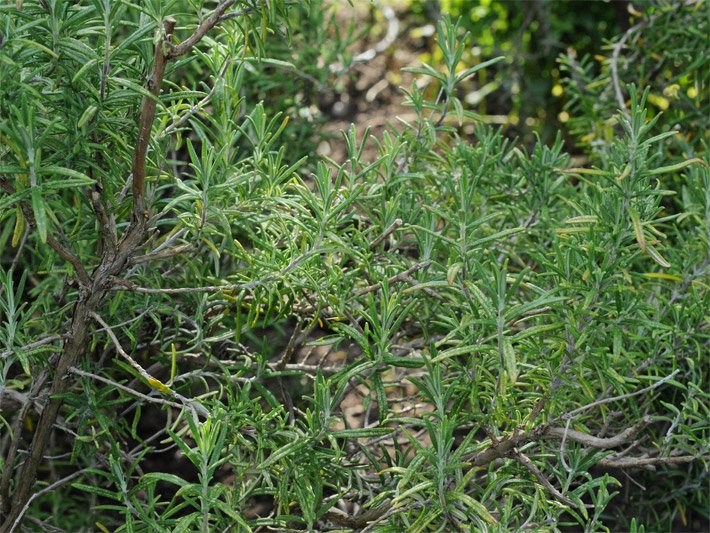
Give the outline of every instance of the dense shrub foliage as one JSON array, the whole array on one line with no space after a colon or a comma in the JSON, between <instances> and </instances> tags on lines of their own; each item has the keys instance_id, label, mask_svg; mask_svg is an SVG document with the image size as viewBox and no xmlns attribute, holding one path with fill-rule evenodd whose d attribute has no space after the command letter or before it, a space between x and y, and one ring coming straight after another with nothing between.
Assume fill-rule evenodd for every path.
<instances>
[{"instance_id":1,"label":"dense shrub foliage","mask_svg":"<svg viewBox=\"0 0 710 533\"><path fill-rule=\"evenodd\" d=\"M0 4L0 340L0 530L137 531L552 531L666 531L678 526L699 531L709 523L707 511L710 180L706 154L708 61L702 36L707 34L704 2L648 5L628 31L614 40L599 70L570 53L560 58L575 146L563 146L562 138L529 147L510 141L461 101L460 84L504 59L468 62L464 26L443 16L437 25L435 62L411 69L419 83L402 89L415 120L396 122L380 137L343 132L347 160L337 162L314 154L323 116L316 106L353 59L354 29L346 31L320 2L182 0L165 2L27 0ZM463 125L476 124L471 138L460 134ZM662 94L669 112L656 112Z\"/></svg>"}]
</instances>

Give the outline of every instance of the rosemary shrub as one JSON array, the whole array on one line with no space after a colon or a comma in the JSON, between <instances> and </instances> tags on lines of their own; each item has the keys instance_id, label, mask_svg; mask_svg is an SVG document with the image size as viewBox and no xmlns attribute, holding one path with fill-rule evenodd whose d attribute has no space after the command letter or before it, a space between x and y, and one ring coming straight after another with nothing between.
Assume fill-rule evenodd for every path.
<instances>
[{"instance_id":1,"label":"rosemary shrub","mask_svg":"<svg viewBox=\"0 0 710 533\"><path fill-rule=\"evenodd\" d=\"M710 182L703 136L707 113L693 113L695 130L647 111L650 91L616 79L621 100L577 118L606 128L582 148L588 164L574 164L561 141L525 149L481 123L467 139L456 126L479 121L458 99L457 84L502 58L461 67L464 39L458 24L441 20L437 42L444 64L409 69L426 83L402 89L417 120L396 124L379 138L343 132L347 160L334 162L313 152L317 126L298 112L329 82L328 64L347 64L355 32L341 32L317 2L197 1L147 2L28 0L0 6L0 249L2 357L0 361L0 530L251 531L261 530L470 531L667 529L678 515L706 516L708 297ZM623 523L621 484L636 495ZM301 57L326 58L318 68ZM661 6L649 25L668 16Z\"/></svg>"}]
</instances>

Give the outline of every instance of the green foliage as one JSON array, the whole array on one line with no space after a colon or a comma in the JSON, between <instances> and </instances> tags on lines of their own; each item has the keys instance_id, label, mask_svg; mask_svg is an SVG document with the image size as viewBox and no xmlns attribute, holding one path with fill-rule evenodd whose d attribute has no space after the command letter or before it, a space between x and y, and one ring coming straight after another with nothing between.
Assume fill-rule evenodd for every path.
<instances>
[{"instance_id":1,"label":"green foliage","mask_svg":"<svg viewBox=\"0 0 710 533\"><path fill-rule=\"evenodd\" d=\"M1 399L3 485L0 504L4 520L18 480L12 468L41 426L34 403L50 376L70 382L46 461L52 468L40 472L22 524L71 530L159 531L344 530L419 531L620 530L669 530L677 517L707 520L708 395L707 366L710 247L710 173L696 121L681 125L695 141L693 151L673 149L675 121L647 113L653 91L628 84L629 110L585 115L587 121L615 121L618 127L586 153L592 165L572 163L559 134L550 145L517 146L492 127L479 124L471 140L462 139L445 118L477 120L460 98L459 85L500 60L467 66L462 23L442 18L437 33L441 65L411 68L428 85L403 89L416 119L377 138L343 132L348 157L341 163L313 155L314 125L299 110L311 105L305 84L327 84L329 63L346 60L353 32L335 36L337 55L326 55L333 23L316 3L238 1L190 52L168 64L159 98L149 93L156 44L169 53L217 8L209 2L63 2L59 0L0 7L0 149ZM147 230L135 250L105 286L95 286L115 238L119 247L136 223L130 182L144 99L156 99L156 116L150 127L146 188ZM82 327L90 327L83 356L60 376L61 360ZM632 496L633 506L620 514L626 470L649 489ZM78 326L75 317L87 300L101 302ZM167 43L163 22L170 15L177 20L175 36ZM676 118L700 117L701 108ZM647 478L641 467L658 469Z\"/></svg>"}]
</instances>

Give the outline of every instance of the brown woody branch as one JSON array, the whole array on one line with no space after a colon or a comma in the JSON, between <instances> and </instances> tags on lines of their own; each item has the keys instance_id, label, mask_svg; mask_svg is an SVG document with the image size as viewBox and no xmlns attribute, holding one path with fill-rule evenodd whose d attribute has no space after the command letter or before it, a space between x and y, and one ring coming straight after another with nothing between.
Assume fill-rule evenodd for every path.
<instances>
[{"instance_id":1,"label":"brown woody branch","mask_svg":"<svg viewBox=\"0 0 710 533\"><path fill-rule=\"evenodd\" d=\"M365 527L369 522L378 521L383 517L392 509L391 500L387 500L379 506L364 511L354 516L349 515L343 511L333 507L327 511L325 517L335 523L348 528L357 529Z\"/></svg>"},{"instance_id":2,"label":"brown woody branch","mask_svg":"<svg viewBox=\"0 0 710 533\"><path fill-rule=\"evenodd\" d=\"M144 99L139 118L139 130L132 163L132 180L133 204L132 219L120 242L116 243L114 253L103 254L97 267L89 277L77 256L60 244L52 235L48 235L47 243L63 258L74 266L79 279L84 286L79 298L74 307L62 352L57 362L47 402L41 414L30 448L23 465L17 469L14 492L10 501L9 490L10 480L16 470L14 457L7 457L3 469L0 485L0 511L3 515L0 525L0 533L8 533L18 525L31 497L38 469L41 463L66 393L73 382L66 378L71 369L85 353L89 344L91 319L104 302L112 284L112 280L124 272L130 259L143 244L148 221L144 202L147 152L166 65L169 60L186 52L203 37L206 32L213 27L233 1L222 3L188 40L177 47L171 47L166 41L172 35L176 22L173 18L167 18L164 23L164 34L156 46L154 62L147 88L151 96ZM22 201L20 205L27 220L33 224L34 219L31 207ZM0 175L0 186L7 192L14 194L14 187ZM13 443L15 450L20 439L16 431ZM183 404L190 401L174 394ZM110 219L102 219L100 223L110 223ZM164 47L169 47L170 53L166 55ZM93 208L98 208L92 196ZM103 218L99 210L97 216ZM27 402L24 409L30 406Z\"/></svg>"},{"instance_id":3,"label":"brown woody branch","mask_svg":"<svg viewBox=\"0 0 710 533\"><path fill-rule=\"evenodd\" d=\"M650 417L645 417L631 427L626 429L615 436L607 438L601 438L579 431L547 426L540 426L528 432L516 429L509 435L492 443L487 449L469 456L465 460L470 461L473 466L480 467L485 466L498 459L508 456L515 448L527 443L542 440L559 440L565 438L589 447L601 449L612 449L628 443L637 435L640 430L650 422Z\"/></svg>"},{"instance_id":4,"label":"brown woody branch","mask_svg":"<svg viewBox=\"0 0 710 533\"><path fill-rule=\"evenodd\" d=\"M19 525L19 523L32 502L34 500L46 494L84 474L86 470L80 470L58 480L41 490L35 493L30 497L21 510L10 529L10 533Z\"/></svg>"},{"instance_id":5,"label":"brown woody branch","mask_svg":"<svg viewBox=\"0 0 710 533\"><path fill-rule=\"evenodd\" d=\"M650 417L644 417L633 426L626 429L613 437L603 438L597 437L580 431L572 430L565 428L550 427L546 429L543 438L548 439L571 440L579 443L585 446L600 449L613 449L627 444L632 441L639 432L642 429L651 422Z\"/></svg>"},{"instance_id":6,"label":"brown woody branch","mask_svg":"<svg viewBox=\"0 0 710 533\"><path fill-rule=\"evenodd\" d=\"M115 224L112 213L108 213L105 208L103 202L102 187L98 183L89 191L89 196L93 210L98 220L101 239L102 252L111 254L115 253L117 245L117 236ZM90 176L93 174L90 170Z\"/></svg>"},{"instance_id":7,"label":"brown woody branch","mask_svg":"<svg viewBox=\"0 0 710 533\"><path fill-rule=\"evenodd\" d=\"M172 35L176 22L174 18L168 17L164 23L164 38L160 40L156 47L154 63L152 73L147 86L152 97L145 97L141 108L138 139L135 148L132 165L133 221L147 218L144 201L146 170L146 157L156 110L156 105L161 88L166 65L169 58L165 56L164 47Z\"/></svg>"},{"instance_id":8,"label":"brown woody branch","mask_svg":"<svg viewBox=\"0 0 710 533\"><path fill-rule=\"evenodd\" d=\"M634 469L639 468L648 468L655 469L655 466L662 465L672 465L685 464L696 461L710 461L710 455L684 455L682 456L656 457L625 457L619 458L612 456L602 459L597 465L604 468Z\"/></svg>"},{"instance_id":9,"label":"brown woody branch","mask_svg":"<svg viewBox=\"0 0 710 533\"><path fill-rule=\"evenodd\" d=\"M475 467L484 467L496 460L512 456L530 471L540 483L557 499L568 506L577 507L576 503L567 497L554 487L535 464L524 454L518 451L517 447L530 442L548 439L560 439L565 438L593 448L608 449L622 446L632 440L639 431L650 422L650 417L645 417L635 425L610 438L600 438L578 431L542 426L527 432L516 430L507 436L492 442L487 450L462 458ZM710 461L710 456L698 456L686 455L682 456L645 458L624 457L620 458L612 456L601 460L597 465L607 468L641 468L650 466L683 464L699 460ZM391 500L387 500L379 506L367 512L354 516L333 508L326 513L326 518L337 524L352 528L360 528L369 523L377 522L392 511Z\"/></svg>"},{"instance_id":10,"label":"brown woody branch","mask_svg":"<svg viewBox=\"0 0 710 533\"><path fill-rule=\"evenodd\" d=\"M0 512L4 512L9 507L10 499L10 487L13 471L12 467L14 464L20 441L20 434L23 422L31 406L43 388L49 376L49 371L45 368L35 380L27 397L28 401L23 404L18 413L13 423L8 451L3 444L1 451L5 461L5 464L0 481Z\"/></svg>"},{"instance_id":11,"label":"brown woody branch","mask_svg":"<svg viewBox=\"0 0 710 533\"><path fill-rule=\"evenodd\" d=\"M376 238L370 243L369 248L373 250L392 233L400 228L403 224L403 220L398 218Z\"/></svg>"},{"instance_id":12,"label":"brown woody branch","mask_svg":"<svg viewBox=\"0 0 710 533\"><path fill-rule=\"evenodd\" d=\"M192 35L181 43L174 46L168 44L168 51L166 59L174 59L186 53L196 44L215 26L221 21L224 14L235 2L235 0L223 0L215 9L197 28Z\"/></svg>"}]
</instances>

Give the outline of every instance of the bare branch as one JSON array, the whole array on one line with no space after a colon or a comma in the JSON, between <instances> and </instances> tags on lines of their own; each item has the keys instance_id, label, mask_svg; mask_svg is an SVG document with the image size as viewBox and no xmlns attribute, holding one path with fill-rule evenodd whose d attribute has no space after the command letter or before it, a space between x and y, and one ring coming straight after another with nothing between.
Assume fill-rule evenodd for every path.
<instances>
[{"instance_id":1,"label":"bare branch","mask_svg":"<svg viewBox=\"0 0 710 533\"><path fill-rule=\"evenodd\" d=\"M192 408L198 413L206 418L209 417L209 411L200 404L181 395L162 382L151 375L124 350L112 329L97 313L92 311L89 315L95 320L105 329L119 354L136 370L151 387L162 393L170 396L176 399L188 407Z\"/></svg>"},{"instance_id":2,"label":"bare branch","mask_svg":"<svg viewBox=\"0 0 710 533\"><path fill-rule=\"evenodd\" d=\"M229 13L226 13L220 17L219 22L220 23L224 21L243 16L247 14L252 10L248 5L245 9L241 10L234 11Z\"/></svg>"},{"instance_id":3,"label":"bare branch","mask_svg":"<svg viewBox=\"0 0 710 533\"><path fill-rule=\"evenodd\" d=\"M344 512L333 507L326 512L326 518L339 525L354 529L358 529L364 527L370 522L377 521L386 515L389 516L394 513L386 514L391 510L391 501L388 500L376 507L362 512L355 516L351 516ZM398 512L405 510L405 507L400 507Z\"/></svg>"},{"instance_id":4,"label":"bare branch","mask_svg":"<svg viewBox=\"0 0 710 533\"><path fill-rule=\"evenodd\" d=\"M633 440L640 430L647 426L651 421L650 417L644 417L633 426L612 437L604 438L593 436L583 432L564 428L550 427L544 433L543 438L550 439L565 439L577 442L586 446L601 449L611 449L624 445Z\"/></svg>"},{"instance_id":5,"label":"bare branch","mask_svg":"<svg viewBox=\"0 0 710 533\"><path fill-rule=\"evenodd\" d=\"M36 378L27 397L28 401L23 404L14 421L11 430L12 438L9 444L9 451L8 453L3 445L1 452L4 459L4 464L2 474L0 481L0 512L6 512L10 507L9 489L15 467L15 461L20 441L20 435L23 422L33 401L38 395L43 388L49 376L49 372L45 369ZM0 524L1 528L5 524Z\"/></svg>"},{"instance_id":6,"label":"bare branch","mask_svg":"<svg viewBox=\"0 0 710 533\"><path fill-rule=\"evenodd\" d=\"M170 60L179 57L187 52L205 36L205 34L221 21L226 10L234 4L236 0L223 0L215 9L197 28L192 35L178 45L169 45L166 59Z\"/></svg>"},{"instance_id":7,"label":"bare branch","mask_svg":"<svg viewBox=\"0 0 710 533\"><path fill-rule=\"evenodd\" d=\"M216 77L212 87L207 95L196 104L191 106L180 118L171 124L157 137L159 140L171 134L186 124L188 120L209 103L212 99L216 91L219 82L225 75L227 70L231 63L230 59L227 58L222 68Z\"/></svg>"},{"instance_id":8,"label":"bare branch","mask_svg":"<svg viewBox=\"0 0 710 533\"><path fill-rule=\"evenodd\" d=\"M604 398L576 409L558 417L554 420L564 420L575 417L583 412L603 404L611 403L616 401L620 401L643 394L659 387L677 375L681 371L677 368L674 372L649 386L634 392L608 398Z\"/></svg>"},{"instance_id":9,"label":"bare branch","mask_svg":"<svg viewBox=\"0 0 710 533\"><path fill-rule=\"evenodd\" d=\"M579 431L542 425L528 432L517 429L497 442L492 442L487 449L469 456L465 460L470 460L473 466L485 466L497 459L505 457L519 447L526 443L542 440L559 439L565 438L593 448L606 449L618 447L628 443L646 425L650 422L650 418L645 417L632 427L626 429L615 436L607 438L601 438Z\"/></svg>"},{"instance_id":10,"label":"bare branch","mask_svg":"<svg viewBox=\"0 0 710 533\"><path fill-rule=\"evenodd\" d=\"M15 390L5 387L3 384L0 388L0 410L7 410L12 409L16 411L18 406L22 407L28 403L31 399L27 395ZM37 402L33 402L36 410L39 411L39 405ZM14 436L11 433L10 438L14 440Z\"/></svg>"},{"instance_id":11,"label":"bare branch","mask_svg":"<svg viewBox=\"0 0 710 533\"><path fill-rule=\"evenodd\" d=\"M112 290L124 290L147 294L165 294L169 295L227 291L237 290L256 287L263 282L257 281L238 284L231 284L207 286L195 287L159 288L141 287L128 280L115 277L112 280L115 285Z\"/></svg>"},{"instance_id":12,"label":"bare branch","mask_svg":"<svg viewBox=\"0 0 710 533\"><path fill-rule=\"evenodd\" d=\"M329 67L332 72L338 75L344 74L351 68L357 65L370 61L393 45L399 34L399 21L394 10L388 6L382 7L382 13L388 24L385 36L373 47L353 57L349 67L345 67L340 63L333 64Z\"/></svg>"},{"instance_id":13,"label":"bare branch","mask_svg":"<svg viewBox=\"0 0 710 533\"><path fill-rule=\"evenodd\" d=\"M15 271L24 250L27 240L29 233L29 228L25 227L23 234L19 243L14 257L10 267L10 271ZM0 295L4 291L5 287L0 287Z\"/></svg>"},{"instance_id":14,"label":"bare branch","mask_svg":"<svg viewBox=\"0 0 710 533\"><path fill-rule=\"evenodd\" d=\"M69 372L79 376L85 377L104 383L148 402L164 405L180 409L184 408L184 406L175 402L168 401L161 398L153 397L146 395L124 385L95 374L81 370L75 367L71 367Z\"/></svg>"},{"instance_id":15,"label":"bare branch","mask_svg":"<svg viewBox=\"0 0 710 533\"><path fill-rule=\"evenodd\" d=\"M148 254L133 257L130 262L135 265L156 260L165 259L186 252L194 247L194 243L185 244L159 251L152 252Z\"/></svg>"},{"instance_id":16,"label":"bare branch","mask_svg":"<svg viewBox=\"0 0 710 533\"><path fill-rule=\"evenodd\" d=\"M629 469L654 467L660 465L672 465L685 464L696 461L702 461L706 462L710 461L710 455L686 455L682 456L656 457L628 457L618 458L614 456L607 457L601 460L597 465L606 468L612 468Z\"/></svg>"},{"instance_id":17,"label":"bare branch","mask_svg":"<svg viewBox=\"0 0 710 533\"><path fill-rule=\"evenodd\" d=\"M398 218L379 235L375 240L370 243L369 248L373 250L392 233L398 229L403 225L402 219Z\"/></svg>"},{"instance_id":18,"label":"bare branch","mask_svg":"<svg viewBox=\"0 0 710 533\"><path fill-rule=\"evenodd\" d=\"M611 76L616 99L620 110L628 121L630 119L630 115L625 103L625 99L622 92L618 74L618 61L621 50L625 44L630 35L642 26L645 22L641 22L628 29L614 46L610 63Z\"/></svg>"},{"instance_id":19,"label":"bare branch","mask_svg":"<svg viewBox=\"0 0 710 533\"><path fill-rule=\"evenodd\" d=\"M132 169L133 217L133 222L146 218L144 202L147 152L156 111L156 102L160 93L166 65L169 59L164 52L164 45L168 43L176 24L176 20L170 17L164 20L164 35L158 42L155 49L155 57L152 71L147 87L152 97L146 96L143 100L139 122L139 131L133 157Z\"/></svg>"},{"instance_id":20,"label":"bare branch","mask_svg":"<svg viewBox=\"0 0 710 533\"><path fill-rule=\"evenodd\" d=\"M103 203L102 193L102 189L97 182L89 193L89 197L95 214L97 218L101 237L101 241L106 250L111 254L115 253L117 246L117 237L115 223L112 216L107 213ZM90 170L90 175L94 174Z\"/></svg>"},{"instance_id":21,"label":"bare branch","mask_svg":"<svg viewBox=\"0 0 710 533\"><path fill-rule=\"evenodd\" d=\"M8 533L12 533L16 529L30 505L36 499L48 493L82 475L85 470L80 470L60 479L41 490L35 493L28 499L11 526Z\"/></svg>"},{"instance_id":22,"label":"bare branch","mask_svg":"<svg viewBox=\"0 0 710 533\"><path fill-rule=\"evenodd\" d=\"M576 508L577 504L559 491L547 478L539 469L525 454L516 451L515 454L519 462L528 469L543 487L549 491L554 497L570 507Z\"/></svg>"},{"instance_id":23,"label":"bare branch","mask_svg":"<svg viewBox=\"0 0 710 533\"><path fill-rule=\"evenodd\" d=\"M427 260L414 265L405 271L392 276L387 279L387 283L390 284L403 281L408 282L411 280L410 274L423 269L427 267L431 264L432 260ZM359 296L375 291L381 288L381 284L377 283L360 289L354 293ZM415 285L419 282L414 281ZM435 295L440 297L441 296L435 293Z\"/></svg>"},{"instance_id":24,"label":"bare branch","mask_svg":"<svg viewBox=\"0 0 710 533\"><path fill-rule=\"evenodd\" d=\"M621 50L631 35L646 25L651 23L658 15L656 14L648 18L641 21L627 30L618 42L613 47L612 56L610 62L611 77L615 95L620 110L628 121L631 118L628 111L622 91L618 73L618 61Z\"/></svg>"}]
</instances>

